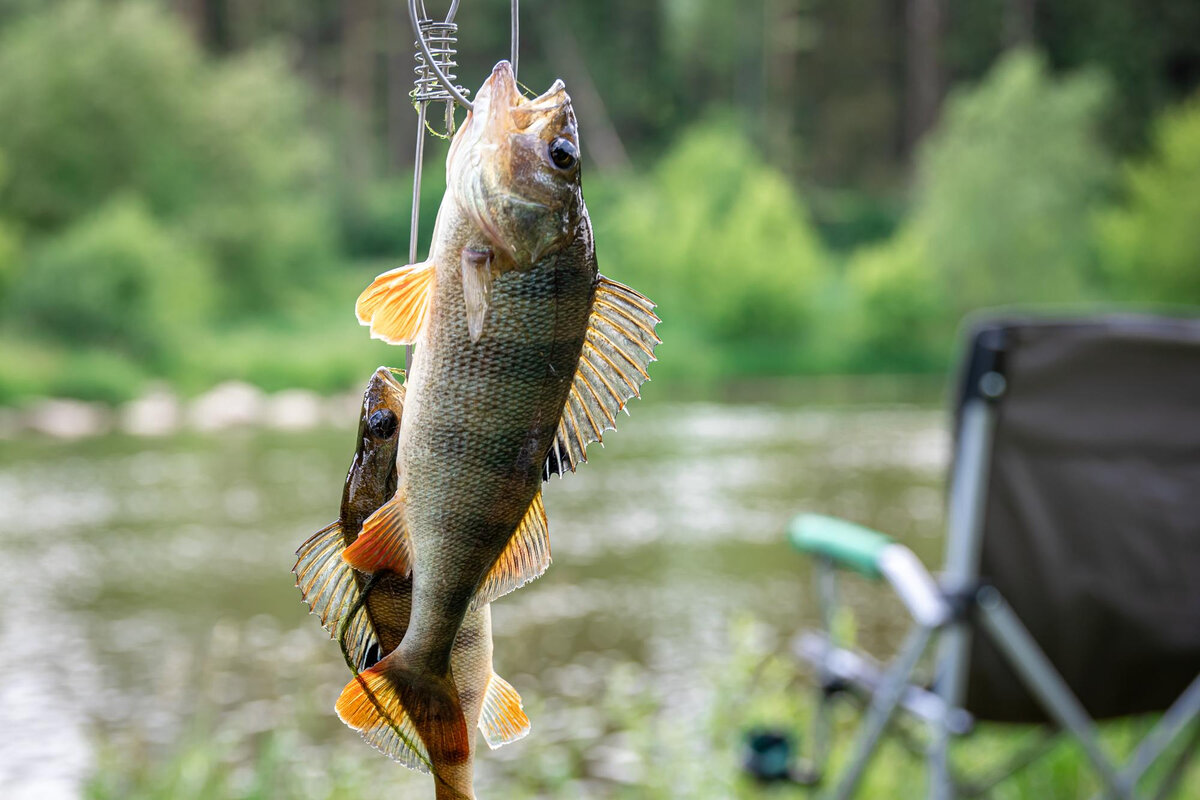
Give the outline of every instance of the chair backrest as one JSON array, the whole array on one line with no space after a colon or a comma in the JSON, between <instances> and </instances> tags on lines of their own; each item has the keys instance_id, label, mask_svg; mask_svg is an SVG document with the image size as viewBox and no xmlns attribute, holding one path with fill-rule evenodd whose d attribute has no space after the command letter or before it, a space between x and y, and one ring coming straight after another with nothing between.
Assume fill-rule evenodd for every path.
<instances>
[{"instance_id":1,"label":"chair backrest","mask_svg":"<svg viewBox=\"0 0 1200 800\"><path fill-rule=\"evenodd\" d=\"M966 373L973 377L987 370L1003 375L1003 391L994 402L995 423L982 531L980 579L998 588L1091 715L1100 718L1165 709L1200 672L1200 320L1141 317L1107 317L1082 320L1024 320L986 323L975 328ZM965 706L983 720L1042 721L1046 716L990 642L978 634L972 640Z\"/></svg>"}]
</instances>

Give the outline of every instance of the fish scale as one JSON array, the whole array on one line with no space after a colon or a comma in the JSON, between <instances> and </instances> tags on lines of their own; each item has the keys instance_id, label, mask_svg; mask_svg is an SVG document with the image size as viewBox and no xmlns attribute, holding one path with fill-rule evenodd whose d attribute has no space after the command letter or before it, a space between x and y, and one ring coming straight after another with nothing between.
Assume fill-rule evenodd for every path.
<instances>
[{"instance_id":1,"label":"fish scale","mask_svg":"<svg viewBox=\"0 0 1200 800\"><path fill-rule=\"evenodd\" d=\"M416 413L405 416L398 459L405 477L400 488L406 498L406 518L414 545L416 615L430 614L450 625L473 594L525 514L541 483L543 462L554 437L582 348L597 274L594 262L581 257L592 252L590 223L583 216L571 246L526 271L507 272L496 279L489 315L480 342L470 343L458 264L439 263L428 337L419 343L413 367L413 386L428 385L432 390L422 397ZM445 576L451 571L466 576L455 586L448 585ZM426 592L422 576L436 576L435 589Z\"/></svg>"}]
</instances>

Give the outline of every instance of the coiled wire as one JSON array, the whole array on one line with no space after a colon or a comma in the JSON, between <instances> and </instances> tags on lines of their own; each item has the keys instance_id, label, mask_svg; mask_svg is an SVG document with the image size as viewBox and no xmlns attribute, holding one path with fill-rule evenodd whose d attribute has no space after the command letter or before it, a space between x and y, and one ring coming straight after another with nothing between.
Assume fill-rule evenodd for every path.
<instances>
[{"instance_id":1,"label":"coiled wire","mask_svg":"<svg viewBox=\"0 0 1200 800\"><path fill-rule=\"evenodd\" d=\"M454 83L457 77L454 71L458 65L456 61L457 23L423 19L418 21L419 36L425 43L435 65L443 73L447 83L465 97L469 92L463 87ZM442 84L418 43L414 42L415 78L412 96L415 102L446 101L455 101L454 95Z\"/></svg>"}]
</instances>

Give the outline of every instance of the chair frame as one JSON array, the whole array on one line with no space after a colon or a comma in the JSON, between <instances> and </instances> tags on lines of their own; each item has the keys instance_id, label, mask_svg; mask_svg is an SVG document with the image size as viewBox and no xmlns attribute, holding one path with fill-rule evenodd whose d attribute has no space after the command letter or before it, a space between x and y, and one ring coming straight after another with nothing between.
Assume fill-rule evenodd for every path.
<instances>
[{"instance_id":1,"label":"chair frame","mask_svg":"<svg viewBox=\"0 0 1200 800\"><path fill-rule=\"evenodd\" d=\"M991 359L977 347L969 367L948 501L945 570L936 582L910 550L873 532L858 530L883 539L868 570L807 539L805 528L855 525L810 514L798 517L791 530L793 544L817 557L816 583L823 633L805 632L798 637L793 649L814 667L822 690L813 723L814 757L808 773L811 783L821 779L828 753L830 698L848 688L870 697L868 710L853 744L849 762L828 796L840 800L851 798L897 709L926 726L929 736L922 754L928 764L928 800L953 800L982 793L1037 758L1045 744L1018 755L999 776L978 787L965 787L952 772L949 757L952 740L969 732L974 720L963 708L972 635L984 635L993 641L1059 730L1070 734L1080 745L1103 787L1097 796L1130 800L1151 795L1138 794L1139 781L1200 715L1200 675L1166 710L1124 765L1118 765L1099 743L1096 724L998 590L980 583L979 575L985 505L998 399L1004 395L1005 381L994 352ZM831 624L836 600L835 571L839 568L855 569L885 580L898 595L914 622L894 659L883 670L859 654L837 647ZM935 685L929 690L909 683L921 657L936 642ZM1195 749L1191 744L1183 750L1153 796L1162 797L1172 790ZM1193 742L1200 738L1200 725L1193 725Z\"/></svg>"}]
</instances>

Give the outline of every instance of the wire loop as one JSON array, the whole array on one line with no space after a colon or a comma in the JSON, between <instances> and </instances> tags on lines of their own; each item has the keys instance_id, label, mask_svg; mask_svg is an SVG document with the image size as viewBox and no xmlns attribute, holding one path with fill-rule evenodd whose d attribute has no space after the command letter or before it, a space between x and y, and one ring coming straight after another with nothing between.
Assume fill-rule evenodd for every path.
<instances>
[{"instance_id":1,"label":"wire loop","mask_svg":"<svg viewBox=\"0 0 1200 800\"><path fill-rule=\"evenodd\" d=\"M474 107L466 97L467 91L454 83L455 76L448 72L457 66L454 46L457 42L457 25L452 21L458 6L457 0L453 2L445 20L441 23L424 16L423 2L420 14L417 7L418 0L407 0L410 19L416 39L414 43L417 48L415 55L417 66L413 69L417 75L413 97L417 101L452 100L468 110Z\"/></svg>"}]
</instances>

